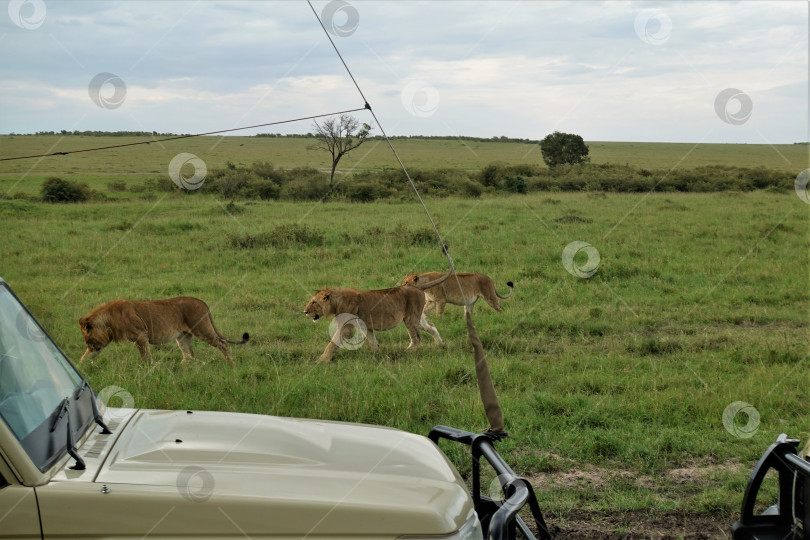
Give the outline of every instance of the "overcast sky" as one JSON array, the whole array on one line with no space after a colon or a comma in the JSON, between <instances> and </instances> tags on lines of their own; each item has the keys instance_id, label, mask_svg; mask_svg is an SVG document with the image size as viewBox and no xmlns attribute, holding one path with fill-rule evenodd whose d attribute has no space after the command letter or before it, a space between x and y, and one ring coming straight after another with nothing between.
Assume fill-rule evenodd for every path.
<instances>
[{"instance_id":1,"label":"overcast sky","mask_svg":"<svg viewBox=\"0 0 810 540\"><path fill-rule=\"evenodd\" d=\"M424 2L313 0L314 11L321 17L388 135L502 136L539 139L556 130L580 134L587 141L648 141L758 143L791 143L808 139L808 1L643 2L625 1ZM124 1L10 0L0 19L0 133L72 130L127 130L194 133L265 123L362 107L363 101L307 2ZM247 135L259 132L303 133L311 130L311 120L238 133ZM364 110L355 116L373 124Z\"/></svg>"}]
</instances>

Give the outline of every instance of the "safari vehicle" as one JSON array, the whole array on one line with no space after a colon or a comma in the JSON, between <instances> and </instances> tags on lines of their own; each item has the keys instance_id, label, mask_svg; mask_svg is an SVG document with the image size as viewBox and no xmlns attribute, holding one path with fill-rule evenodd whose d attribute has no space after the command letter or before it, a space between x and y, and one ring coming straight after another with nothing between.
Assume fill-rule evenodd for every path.
<instances>
[{"instance_id":1,"label":"safari vehicle","mask_svg":"<svg viewBox=\"0 0 810 540\"><path fill-rule=\"evenodd\" d=\"M798 449L799 441L782 434L764 453L756 465L749 479L743 498L740 520L732 525L733 540L810 540L810 460L810 440L800 453ZM760 514L755 513L758 497L769 472L775 471L778 484L777 491L778 500L776 504L770 506Z\"/></svg>"},{"instance_id":2,"label":"safari vehicle","mask_svg":"<svg viewBox=\"0 0 810 540\"><path fill-rule=\"evenodd\" d=\"M430 439L393 429L365 425L235 413L108 408L2 279L0 281L0 538L151 538L314 538L434 538L453 539L514 538L519 530L525 539L535 537L517 513L527 503L540 538L550 538L529 482L515 475L493 448L494 437L440 426L431 431ZM473 465L472 493L436 443L443 439L470 445ZM496 501L480 495L480 462L482 457L492 465L508 498Z\"/></svg>"},{"instance_id":3,"label":"safari vehicle","mask_svg":"<svg viewBox=\"0 0 810 540\"><path fill-rule=\"evenodd\" d=\"M385 427L224 412L150 410L106 407L86 381L0 277L0 538L53 538L127 538L272 538L279 540L295 538L436 539L449 540L527 538L551 538L529 482L514 473L493 448L496 437L437 425L427 438ZM731 527L734 540L810 540L810 444L798 453L798 442L783 435L768 448L753 471L743 498L741 519ZM441 439L470 446L472 467L470 492L454 467L437 446ZM773 469L778 475L778 503L757 516L754 511L764 478ZM498 500L481 495L481 457L491 465L506 496ZM531 530L518 514L524 506L534 525Z\"/></svg>"}]
</instances>

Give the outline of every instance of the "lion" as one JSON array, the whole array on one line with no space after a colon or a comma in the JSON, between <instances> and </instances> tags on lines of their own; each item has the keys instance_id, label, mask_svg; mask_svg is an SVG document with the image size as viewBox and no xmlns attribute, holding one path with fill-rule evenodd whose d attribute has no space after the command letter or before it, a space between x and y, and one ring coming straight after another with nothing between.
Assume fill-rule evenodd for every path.
<instances>
[{"instance_id":1,"label":"lion","mask_svg":"<svg viewBox=\"0 0 810 540\"><path fill-rule=\"evenodd\" d=\"M463 273L457 274L446 282L425 288L426 299L425 312L427 312L435 306L437 316L444 314L445 304L463 305L466 312L472 313L474 305L479 298L483 298L495 310L501 312L503 309L498 299L506 299L512 296L514 286L511 281L506 282L511 291L505 295L498 293L491 278L486 275L477 273ZM435 280L437 276L442 276L437 271L417 274L407 274L404 280L404 284L418 286L425 281Z\"/></svg>"},{"instance_id":2,"label":"lion","mask_svg":"<svg viewBox=\"0 0 810 540\"><path fill-rule=\"evenodd\" d=\"M409 350L418 347L421 341L419 329L431 334L437 344L441 346L443 342L435 326L427 321L424 315L425 294L423 288L439 284L450 277L451 273L440 275L436 280L414 286L406 285L380 290L360 290L349 288L324 288L315 293L305 307L304 314L316 323L320 318L336 314L336 321L344 314L355 321L351 325L346 321L338 322L341 326L320 357L320 362L330 362L333 355L343 339L353 332L351 326L364 333L373 354L379 346L374 332L392 329L404 322L410 337ZM356 322L358 318L363 323Z\"/></svg>"},{"instance_id":3,"label":"lion","mask_svg":"<svg viewBox=\"0 0 810 540\"><path fill-rule=\"evenodd\" d=\"M88 347L79 361L92 360L108 344L115 341L131 341L135 343L143 360L151 363L152 359L149 345L166 343L175 340L180 348L184 360L194 357L192 346L192 335L221 351L230 364L235 364L227 344L244 344L249 340L249 333L244 333L241 341L230 340L222 336L215 326L207 304L200 299L189 297L177 297L171 299L148 301L131 301L120 299L98 306L82 317L79 322L83 338Z\"/></svg>"}]
</instances>

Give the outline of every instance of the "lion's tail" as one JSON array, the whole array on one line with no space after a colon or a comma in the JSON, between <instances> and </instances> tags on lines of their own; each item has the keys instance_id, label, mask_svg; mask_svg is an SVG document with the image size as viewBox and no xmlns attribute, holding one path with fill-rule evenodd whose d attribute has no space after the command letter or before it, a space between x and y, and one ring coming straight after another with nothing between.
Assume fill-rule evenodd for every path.
<instances>
[{"instance_id":1,"label":"lion's tail","mask_svg":"<svg viewBox=\"0 0 810 540\"><path fill-rule=\"evenodd\" d=\"M249 339L249 333L245 332L242 336L241 341L231 340L222 335L222 334L216 326L213 319L209 309L208 314L209 320L212 327L221 340L225 341L230 344L238 345L246 343Z\"/></svg>"},{"instance_id":2,"label":"lion's tail","mask_svg":"<svg viewBox=\"0 0 810 540\"><path fill-rule=\"evenodd\" d=\"M416 283L415 286L421 290L425 290L438 285L442 283L446 280L452 275L454 270L451 268L448 272L441 277L427 283Z\"/></svg>"},{"instance_id":3,"label":"lion's tail","mask_svg":"<svg viewBox=\"0 0 810 540\"><path fill-rule=\"evenodd\" d=\"M241 341L231 340L223 337L229 344L233 344L237 345L246 343L249 339L249 333L245 332L242 337Z\"/></svg>"},{"instance_id":4,"label":"lion's tail","mask_svg":"<svg viewBox=\"0 0 810 540\"><path fill-rule=\"evenodd\" d=\"M514 285L512 281L508 281L507 284L510 290L508 294L504 295L503 295L496 290L495 293L498 297L502 299L506 299L510 297L514 291Z\"/></svg>"}]
</instances>

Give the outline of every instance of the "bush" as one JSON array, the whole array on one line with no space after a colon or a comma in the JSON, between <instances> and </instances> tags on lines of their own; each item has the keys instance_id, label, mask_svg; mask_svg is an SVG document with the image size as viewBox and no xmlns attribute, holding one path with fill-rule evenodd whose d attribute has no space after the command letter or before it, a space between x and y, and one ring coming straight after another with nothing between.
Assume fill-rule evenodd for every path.
<instances>
[{"instance_id":1,"label":"bush","mask_svg":"<svg viewBox=\"0 0 810 540\"><path fill-rule=\"evenodd\" d=\"M292 179L281 188L281 198L293 200L321 200L329 193L326 178L317 178L310 176Z\"/></svg>"},{"instance_id":2,"label":"bush","mask_svg":"<svg viewBox=\"0 0 810 540\"><path fill-rule=\"evenodd\" d=\"M478 183L471 180L465 180L459 184L462 190L460 194L464 196L475 198L479 198L484 191L484 187Z\"/></svg>"},{"instance_id":3,"label":"bush","mask_svg":"<svg viewBox=\"0 0 810 540\"><path fill-rule=\"evenodd\" d=\"M258 161L251 164L250 169L255 175L263 179L271 180L278 184L283 183L283 173L276 171L273 165L269 162L262 162Z\"/></svg>"},{"instance_id":4,"label":"bush","mask_svg":"<svg viewBox=\"0 0 810 540\"><path fill-rule=\"evenodd\" d=\"M353 182L346 187L345 192L346 197L351 201L356 202L371 202L388 195L387 191L381 186L369 182L357 183Z\"/></svg>"},{"instance_id":5,"label":"bush","mask_svg":"<svg viewBox=\"0 0 810 540\"><path fill-rule=\"evenodd\" d=\"M51 177L46 179L41 188L41 197L44 202L53 203L74 203L86 201L91 196L91 191L86 184L81 184L56 177Z\"/></svg>"},{"instance_id":6,"label":"bush","mask_svg":"<svg viewBox=\"0 0 810 540\"><path fill-rule=\"evenodd\" d=\"M439 169L431 171L423 171L419 170L411 172L411 178L420 194L435 197L444 197L456 195L477 197L481 195L484 190L480 183L471 180L469 174L464 171L453 169ZM408 191L412 191L410 186L405 180L405 185Z\"/></svg>"},{"instance_id":7,"label":"bush","mask_svg":"<svg viewBox=\"0 0 810 540\"><path fill-rule=\"evenodd\" d=\"M265 179L257 179L257 180L250 182L242 191L245 196L251 198L258 198L264 200L279 199L281 189L275 182Z\"/></svg>"},{"instance_id":8,"label":"bush","mask_svg":"<svg viewBox=\"0 0 810 540\"><path fill-rule=\"evenodd\" d=\"M500 185L502 178L502 171L504 167L500 164L496 163L491 163L483 168L480 172L478 178L480 183L485 186L497 187Z\"/></svg>"},{"instance_id":9,"label":"bush","mask_svg":"<svg viewBox=\"0 0 810 540\"><path fill-rule=\"evenodd\" d=\"M525 180L522 176L518 176L514 177L508 177L505 184L506 190L510 192L523 194L527 193L527 186Z\"/></svg>"},{"instance_id":10,"label":"bush","mask_svg":"<svg viewBox=\"0 0 810 540\"><path fill-rule=\"evenodd\" d=\"M206 181L202 189L208 188L219 193L224 197L229 198L233 198L241 194L241 192L259 180L258 176L246 169L242 168L229 168L211 181Z\"/></svg>"},{"instance_id":11,"label":"bush","mask_svg":"<svg viewBox=\"0 0 810 540\"><path fill-rule=\"evenodd\" d=\"M497 162L488 165L481 170L477 177L478 183L484 186L499 189L515 193L526 193L528 189L526 178L549 175L548 170L532 164L521 164L509 165ZM523 179L523 183L526 187L526 191L521 191L520 182L519 178Z\"/></svg>"},{"instance_id":12,"label":"bush","mask_svg":"<svg viewBox=\"0 0 810 540\"><path fill-rule=\"evenodd\" d=\"M270 162L255 162L248 167L235 164L229 161L224 168L210 170L200 189L188 192L190 194L196 191L204 193L217 193L227 198L232 198L240 197L256 199L278 199L282 194L282 185L288 182L289 178L295 175L297 170L292 171L276 170ZM168 185L172 185L171 181L167 179Z\"/></svg>"}]
</instances>

